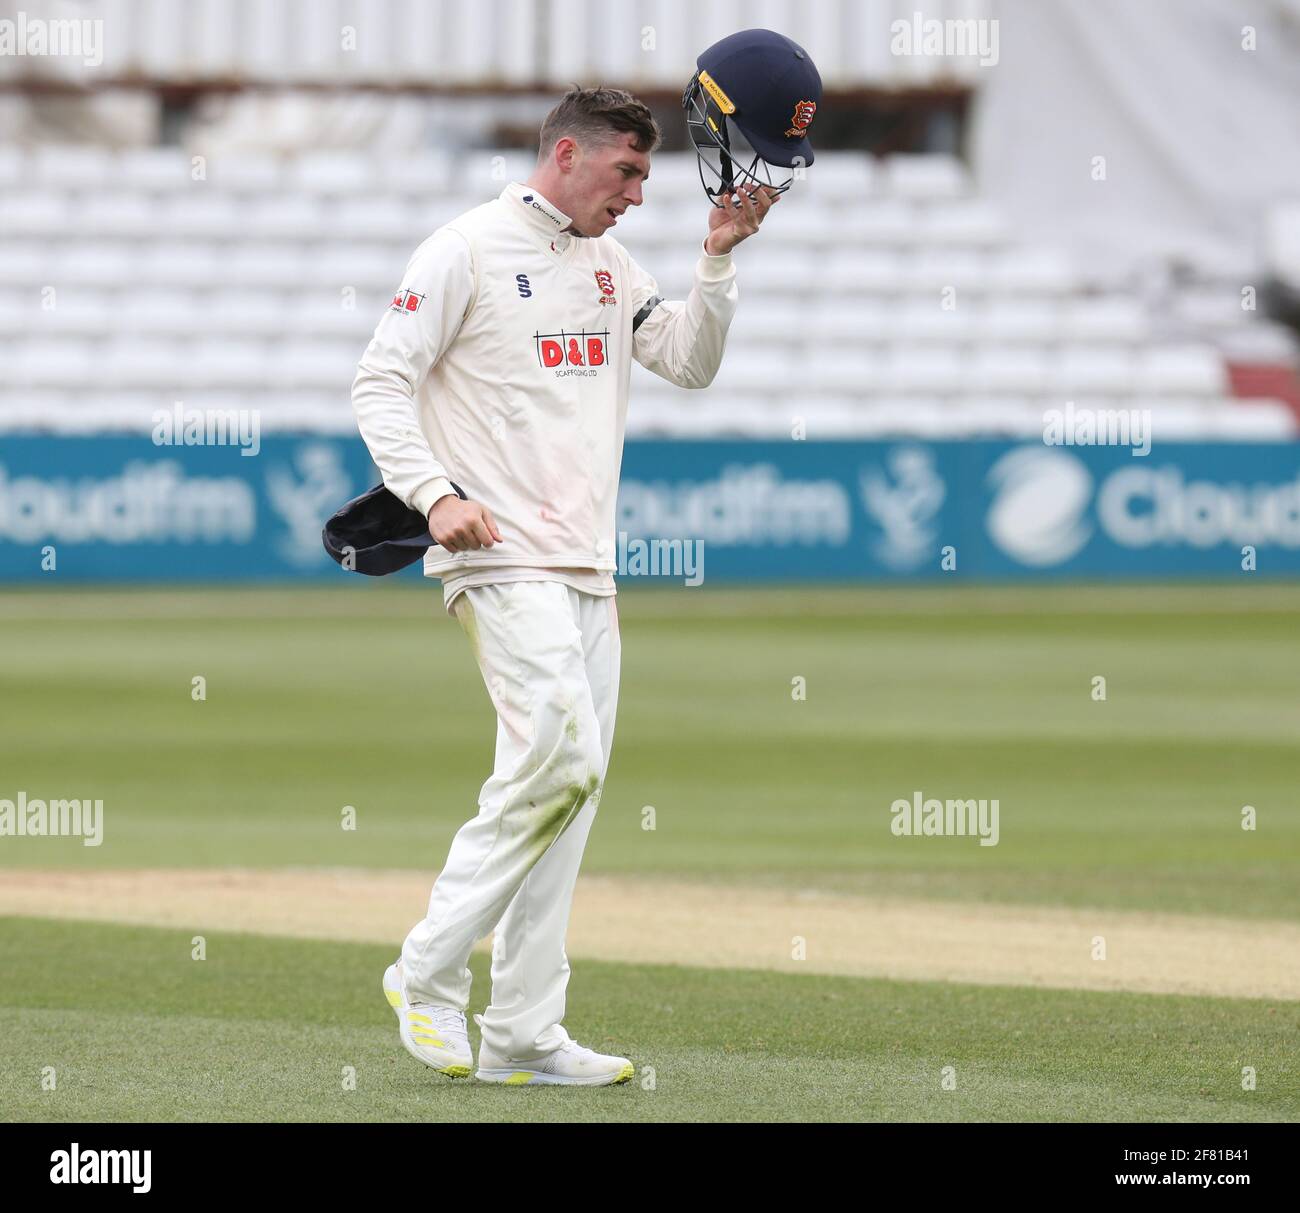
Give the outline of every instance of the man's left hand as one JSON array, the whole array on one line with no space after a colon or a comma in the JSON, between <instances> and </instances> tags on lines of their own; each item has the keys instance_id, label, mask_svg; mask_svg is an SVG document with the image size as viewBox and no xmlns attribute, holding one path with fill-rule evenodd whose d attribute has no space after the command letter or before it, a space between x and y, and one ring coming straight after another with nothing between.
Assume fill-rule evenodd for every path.
<instances>
[{"instance_id":1,"label":"man's left hand","mask_svg":"<svg viewBox=\"0 0 1300 1213\"><path fill-rule=\"evenodd\" d=\"M729 191L719 196L722 207L712 207L709 218L709 233L704 245L707 255L717 256L730 252L735 246L756 232L768 211L781 198L779 193L751 184L734 191ZM740 199L740 207L732 205L733 196Z\"/></svg>"}]
</instances>

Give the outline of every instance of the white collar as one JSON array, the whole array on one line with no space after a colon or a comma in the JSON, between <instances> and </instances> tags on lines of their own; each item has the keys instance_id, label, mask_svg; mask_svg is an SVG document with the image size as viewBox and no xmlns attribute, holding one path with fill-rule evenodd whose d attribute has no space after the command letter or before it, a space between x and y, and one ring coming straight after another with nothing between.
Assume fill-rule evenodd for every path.
<instances>
[{"instance_id":1,"label":"white collar","mask_svg":"<svg viewBox=\"0 0 1300 1213\"><path fill-rule=\"evenodd\" d=\"M559 210L535 188L512 181L502 192L499 199L548 241L553 241L557 250L563 250L574 235L565 231L571 224L571 217Z\"/></svg>"}]
</instances>

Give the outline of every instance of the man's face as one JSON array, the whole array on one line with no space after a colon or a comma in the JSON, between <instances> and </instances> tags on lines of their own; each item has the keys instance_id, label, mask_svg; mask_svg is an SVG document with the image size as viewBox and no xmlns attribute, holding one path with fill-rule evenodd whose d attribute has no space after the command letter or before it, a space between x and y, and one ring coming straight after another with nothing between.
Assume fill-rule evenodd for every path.
<instances>
[{"instance_id":1,"label":"man's face","mask_svg":"<svg viewBox=\"0 0 1300 1213\"><path fill-rule=\"evenodd\" d=\"M649 177L650 155L633 148L634 136L630 133L619 133L615 142L575 149L571 179L571 213L575 229L587 237L598 237L614 226L618 217L630 206L642 204L642 183Z\"/></svg>"}]
</instances>

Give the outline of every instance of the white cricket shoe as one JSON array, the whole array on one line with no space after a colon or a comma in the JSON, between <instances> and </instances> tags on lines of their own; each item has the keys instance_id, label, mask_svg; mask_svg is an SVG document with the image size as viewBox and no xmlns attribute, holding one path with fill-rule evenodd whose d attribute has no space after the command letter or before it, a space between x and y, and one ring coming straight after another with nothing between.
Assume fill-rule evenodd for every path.
<instances>
[{"instance_id":1,"label":"white cricket shoe","mask_svg":"<svg viewBox=\"0 0 1300 1213\"><path fill-rule=\"evenodd\" d=\"M479 1080L508 1085L610 1085L624 1083L633 1077L634 1067L627 1058L600 1054L569 1039L557 1049L541 1058L523 1061L498 1057L485 1043L480 1042L478 1068L475 1075ZM482 1016L475 1015L474 1020L482 1028Z\"/></svg>"},{"instance_id":2,"label":"white cricket shoe","mask_svg":"<svg viewBox=\"0 0 1300 1213\"><path fill-rule=\"evenodd\" d=\"M402 1044L413 1057L440 1073L457 1078L470 1077L473 1061L464 1013L451 1007L409 1001L402 978L400 961L388 967L384 975L383 986L386 999L398 1017Z\"/></svg>"}]
</instances>

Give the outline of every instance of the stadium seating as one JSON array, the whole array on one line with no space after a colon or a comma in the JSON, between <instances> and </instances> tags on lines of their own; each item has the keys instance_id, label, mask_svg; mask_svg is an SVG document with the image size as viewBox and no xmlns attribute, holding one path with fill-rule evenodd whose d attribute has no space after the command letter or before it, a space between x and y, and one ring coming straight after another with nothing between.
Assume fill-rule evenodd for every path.
<instances>
[{"instance_id":1,"label":"stadium seating","mask_svg":"<svg viewBox=\"0 0 1300 1213\"><path fill-rule=\"evenodd\" d=\"M129 428L173 401L260 408L266 427L350 431L349 387L359 357L415 246L440 224L528 173L527 155L430 152L394 155L322 150L283 159L260 154L195 161L178 149L47 148L33 153L0 146L0 343L9 371L0 387L0 424L7 428ZM1219 292L1187 293L1173 330L1134 294L1099 288L1058 250L1019 244L997 211L976 195L960 161L946 156L897 156L878 163L859 155L825 154L785 196L758 241L737 253L740 304L723 369L709 392L679 390L636 367L629 429L632 433L785 436L800 417L812 436L1028 434L1041 431L1043 410L1086 398L1098 407L1150 408L1171 435L1278 436L1295 432L1291 411L1277 402L1231 403L1219 350L1198 337L1197 321L1237 330L1250 319ZM688 291L706 214L692 158L656 155L643 209L628 212L615 232L670 298Z\"/></svg>"}]
</instances>

